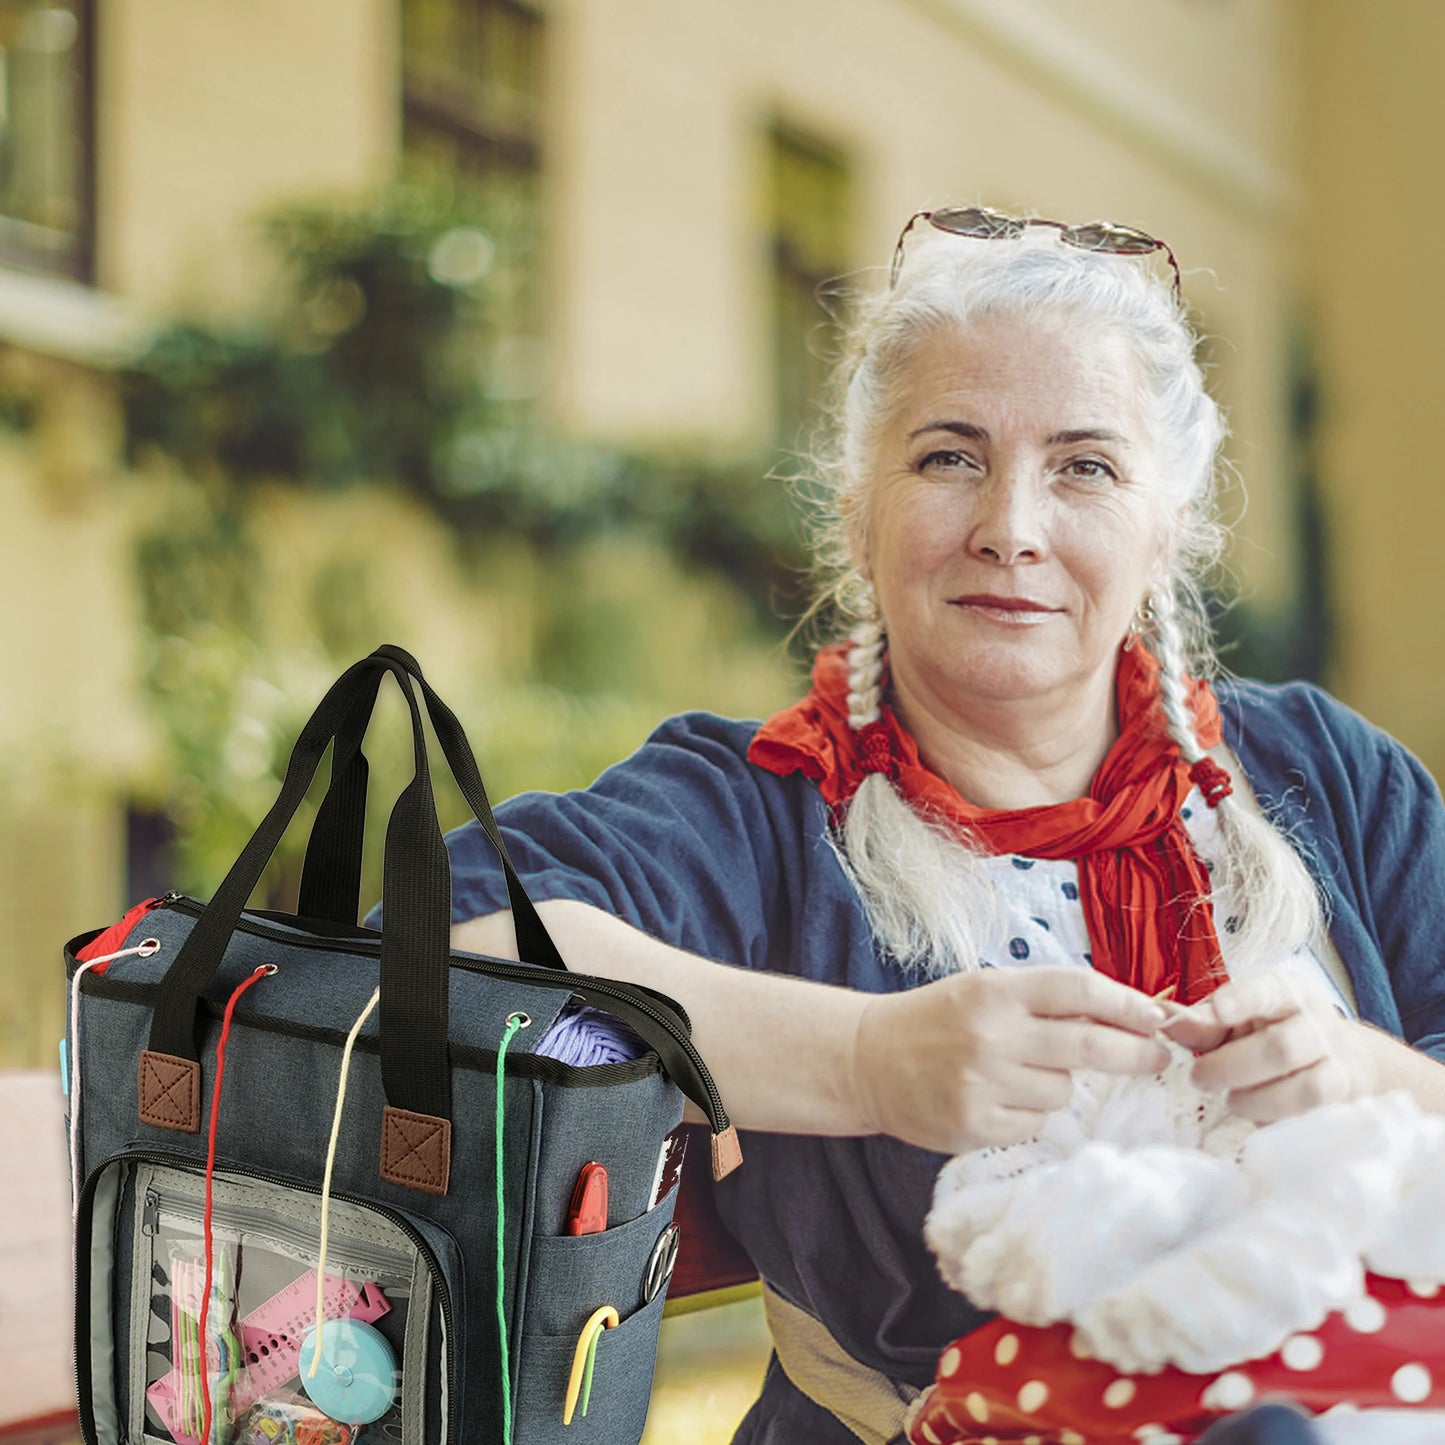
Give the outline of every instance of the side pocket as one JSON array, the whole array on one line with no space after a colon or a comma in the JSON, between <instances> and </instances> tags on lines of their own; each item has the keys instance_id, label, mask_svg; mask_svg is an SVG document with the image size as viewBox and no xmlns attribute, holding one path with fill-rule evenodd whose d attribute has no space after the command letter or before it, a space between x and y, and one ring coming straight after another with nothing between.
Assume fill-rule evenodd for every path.
<instances>
[{"instance_id":1,"label":"side pocket","mask_svg":"<svg viewBox=\"0 0 1445 1445\"><path fill-rule=\"evenodd\" d=\"M125 1401L117 1401L118 1383L122 1376L120 1355L128 1349L129 1309L122 1317L125 1329L118 1342L113 1302L117 1291L117 1251L130 1248L128 1240L117 1238L122 1178L120 1167L99 1168L87 1183L76 1224L76 1310L75 1340L79 1410L83 1433L98 1445L118 1445L121 1436L120 1413ZM132 1292L124 1285L122 1299Z\"/></svg>"},{"instance_id":2,"label":"side pocket","mask_svg":"<svg viewBox=\"0 0 1445 1445\"><path fill-rule=\"evenodd\" d=\"M615 1327L602 1332L598 1340L588 1412L575 1411L570 1426L562 1426L565 1399L577 1341L575 1336L529 1336L523 1352L522 1371L515 1412L514 1445L638 1445L645 1427L666 1292Z\"/></svg>"},{"instance_id":3,"label":"side pocket","mask_svg":"<svg viewBox=\"0 0 1445 1445\"><path fill-rule=\"evenodd\" d=\"M625 1224L601 1233L579 1236L537 1236L533 1239L514 1414L516 1445L555 1445L559 1441L605 1441L609 1445L635 1445L645 1424L665 1288L649 1302L644 1298L649 1265L671 1223L676 1197L676 1188L658 1206ZM588 1413L584 1418L578 1408L569 1427L563 1428L563 1412L579 1336L588 1319L603 1305L616 1309L621 1323L599 1336Z\"/></svg>"},{"instance_id":4,"label":"side pocket","mask_svg":"<svg viewBox=\"0 0 1445 1445\"><path fill-rule=\"evenodd\" d=\"M577 1236L534 1236L523 1327L528 1335L576 1334L598 1306L612 1305L624 1321L644 1305L644 1284L649 1260L660 1236L671 1223L676 1194L675 1190L650 1211L624 1224L599 1233Z\"/></svg>"}]
</instances>

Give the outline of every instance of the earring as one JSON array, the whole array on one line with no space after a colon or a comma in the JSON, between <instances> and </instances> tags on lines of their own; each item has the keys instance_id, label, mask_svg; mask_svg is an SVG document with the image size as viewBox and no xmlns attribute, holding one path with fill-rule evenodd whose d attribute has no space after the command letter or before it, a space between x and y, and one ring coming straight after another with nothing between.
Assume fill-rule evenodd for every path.
<instances>
[{"instance_id":1,"label":"earring","mask_svg":"<svg viewBox=\"0 0 1445 1445\"><path fill-rule=\"evenodd\" d=\"M1152 631L1156 622L1155 597L1151 592L1142 600L1131 619L1124 645L1124 651L1131 651L1137 640Z\"/></svg>"}]
</instances>

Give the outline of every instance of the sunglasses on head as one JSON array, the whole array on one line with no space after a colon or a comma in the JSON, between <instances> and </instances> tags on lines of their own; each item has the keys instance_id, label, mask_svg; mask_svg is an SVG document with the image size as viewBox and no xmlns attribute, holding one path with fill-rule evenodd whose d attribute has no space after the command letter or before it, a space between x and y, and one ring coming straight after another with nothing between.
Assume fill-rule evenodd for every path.
<instances>
[{"instance_id":1,"label":"sunglasses on head","mask_svg":"<svg viewBox=\"0 0 1445 1445\"><path fill-rule=\"evenodd\" d=\"M1166 243L1136 228L1104 221L1075 225L1039 218L1017 218L987 207L954 207L933 211L919 211L911 217L901 233L894 253L890 277L890 289L896 284L904 256L905 240L916 224L922 220L947 233L973 239L1018 239L1030 227L1044 227L1057 231L1062 242L1080 249L1117 255L1136 256L1162 250L1171 266L1176 304L1182 301L1182 285L1180 271L1172 250Z\"/></svg>"}]
</instances>

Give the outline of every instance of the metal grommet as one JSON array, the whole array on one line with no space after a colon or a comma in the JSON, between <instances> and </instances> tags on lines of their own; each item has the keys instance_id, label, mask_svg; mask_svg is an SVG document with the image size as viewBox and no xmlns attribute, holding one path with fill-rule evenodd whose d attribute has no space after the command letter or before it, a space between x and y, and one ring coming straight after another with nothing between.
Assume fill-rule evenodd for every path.
<instances>
[{"instance_id":1,"label":"metal grommet","mask_svg":"<svg viewBox=\"0 0 1445 1445\"><path fill-rule=\"evenodd\" d=\"M140 957L149 957L159 951L162 946L161 940L153 937L143 940L136 950Z\"/></svg>"},{"instance_id":2,"label":"metal grommet","mask_svg":"<svg viewBox=\"0 0 1445 1445\"><path fill-rule=\"evenodd\" d=\"M667 1284L675 1268L680 1238L680 1229L676 1223L670 1223L659 1236L650 1254L644 1274L643 1287L643 1304L650 1304Z\"/></svg>"},{"instance_id":3,"label":"metal grommet","mask_svg":"<svg viewBox=\"0 0 1445 1445\"><path fill-rule=\"evenodd\" d=\"M273 963L264 965L264 976L275 976L279 971L279 966Z\"/></svg>"},{"instance_id":4,"label":"metal grommet","mask_svg":"<svg viewBox=\"0 0 1445 1445\"><path fill-rule=\"evenodd\" d=\"M507 1016L505 1023L509 1026L516 1022L519 1028L526 1028L531 1026L532 1021L530 1015L523 1011L515 1011Z\"/></svg>"}]
</instances>

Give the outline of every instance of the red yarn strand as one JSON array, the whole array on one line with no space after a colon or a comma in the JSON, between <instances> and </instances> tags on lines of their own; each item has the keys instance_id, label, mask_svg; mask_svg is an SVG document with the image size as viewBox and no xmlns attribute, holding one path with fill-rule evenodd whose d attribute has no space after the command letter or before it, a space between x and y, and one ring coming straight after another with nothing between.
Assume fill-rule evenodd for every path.
<instances>
[{"instance_id":1,"label":"red yarn strand","mask_svg":"<svg viewBox=\"0 0 1445 1445\"><path fill-rule=\"evenodd\" d=\"M243 993L270 971L269 965L261 965L233 991L227 1002L215 1053L215 1075L212 1089L205 1182L203 1225L205 1268L199 1325L200 1345L200 1365L203 1411L203 1426L200 1438L201 1445L208 1445L212 1428L213 1406L209 1385L208 1336L209 1306L213 1280L213 1181L216 1151L218 1110L224 1071L225 1050L236 1004Z\"/></svg>"}]
</instances>

